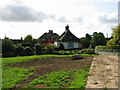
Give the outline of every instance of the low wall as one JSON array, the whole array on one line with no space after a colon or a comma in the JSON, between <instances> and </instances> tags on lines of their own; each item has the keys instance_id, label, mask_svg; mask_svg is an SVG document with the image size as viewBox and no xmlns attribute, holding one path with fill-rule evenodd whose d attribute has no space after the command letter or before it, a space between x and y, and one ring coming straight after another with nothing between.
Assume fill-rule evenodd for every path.
<instances>
[{"instance_id":1,"label":"low wall","mask_svg":"<svg viewBox=\"0 0 120 90\"><path fill-rule=\"evenodd\" d=\"M116 45L114 46L96 46L95 51L95 53L100 54L106 54L119 55L120 53L120 45Z\"/></svg>"}]
</instances>

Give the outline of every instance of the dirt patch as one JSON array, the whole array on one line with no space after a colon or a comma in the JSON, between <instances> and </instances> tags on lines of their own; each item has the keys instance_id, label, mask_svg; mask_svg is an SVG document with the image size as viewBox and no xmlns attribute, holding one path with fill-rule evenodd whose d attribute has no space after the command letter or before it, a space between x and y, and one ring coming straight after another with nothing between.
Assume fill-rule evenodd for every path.
<instances>
[{"instance_id":1,"label":"dirt patch","mask_svg":"<svg viewBox=\"0 0 120 90\"><path fill-rule=\"evenodd\" d=\"M90 71L91 76L88 77L88 79L87 83L86 88L118 88L118 65L119 57L115 55L97 55L99 56L95 56L93 61L92 64Z\"/></svg>"},{"instance_id":2,"label":"dirt patch","mask_svg":"<svg viewBox=\"0 0 120 90\"><path fill-rule=\"evenodd\" d=\"M52 58L36 59L29 61L24 62L22 63L12 64L9 66L13 67L28 68L33 67L34 69L34 75L33 75L26 80L22 82L23 83L17 85L15 88L21 88L26 85L33 80L38 77L43 75L48 74L51 72L62 70L78 70L82 69L87 66L90 65L91 65L92 61L93 61L93 57L91 56L84 56L83 59L77 60L71 60L71 57L63 57L55 58L57 57ZM40 86L43 87L45 86Z\"/></svg>"}]
</instances>

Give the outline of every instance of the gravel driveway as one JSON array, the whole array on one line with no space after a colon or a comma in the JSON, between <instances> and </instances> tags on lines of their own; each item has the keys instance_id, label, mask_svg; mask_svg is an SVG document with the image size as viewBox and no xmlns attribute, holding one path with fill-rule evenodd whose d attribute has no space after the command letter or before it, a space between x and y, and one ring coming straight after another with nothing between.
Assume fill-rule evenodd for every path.
<instances>
[{"instance_id":1,"label":"gravel driveway","mask_svg":"<svg viewBox=\"0 0 120 90\"><path fill-rule=\"evenodd\" d=\"M88 79L87 83L86 88L118 88L120 85L118 85L120 82L118 82L118 72L120 73L120 71L118 71L118 65L119 67L118 63L118 61L120 65L120 61L119 59L120 57L116 56L118 55L107 55L101 54L103 55L99 55L95 56L93 61L92 64L90 71L91 76L88 77Z\"/></svg>"}]
</instances>

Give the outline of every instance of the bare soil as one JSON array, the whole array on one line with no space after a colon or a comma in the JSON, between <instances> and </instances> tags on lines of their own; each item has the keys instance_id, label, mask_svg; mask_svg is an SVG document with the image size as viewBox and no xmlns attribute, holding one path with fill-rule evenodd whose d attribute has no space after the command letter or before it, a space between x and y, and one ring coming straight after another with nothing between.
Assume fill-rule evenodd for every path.
<instances>
[{"instance_id":1,"label":"bare soil","mask_svg":"<svg viewBox=\"0 0 120 90\"><path fill-rule=\"evenodd\" d=\"M87 83L86 88L116 88L120 87L117 85L119 84L118 79L119 74L118 71L118 61L120 64L120 60L118 56L116 55L108 55L104 54L106 55L101 55L95 56L91 66L90 72L91 76L88 77L88 79Z\"/></svg>"},{"instance_id":2,"label":"bare soil","mask_svg":"<svg viewBox=\"0 0 120 90\"><path fill-rule=\"evenodd\" d=\"M36 78L38 78L38 77L43 75L48 74L51 72L62 70L79 70L84 68L89 65L91 65L91 64L93 60L93 56L84 56L83 59L75 60L71 60L71 57L58 57L58 58L56 57L52 58L36 59L29 61L24 62L15 64L11 64L10 66L13 67L28 68L34 67L32 68L34 68L33 73L34 71L34 75L31 75L30 78L29 76L27 80L21 82L21 84L15 85L17 86L13 88L15 89L16 88L21 88L25 86L30 82ZM42 86L38 88L44 87L45 86Z\"/></svg>"}]
</instances>

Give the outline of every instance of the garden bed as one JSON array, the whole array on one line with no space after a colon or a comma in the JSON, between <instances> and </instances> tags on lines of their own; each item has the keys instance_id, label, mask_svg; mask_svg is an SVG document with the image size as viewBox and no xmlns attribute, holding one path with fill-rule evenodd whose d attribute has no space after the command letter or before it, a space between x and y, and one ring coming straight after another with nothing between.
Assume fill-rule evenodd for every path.
<instances>
[{"instance_id":1,"label":"garden bed","mask_svg":"<svg viewBox=\"0 0 120 90\"><path fill-rule=\"evenodd\" d=\"M14 88L22 88L35 79L39 77L44 75L49 74L52 72L54 72L62 70L80 70L88 66L89 65L91 65L93 58L93 56L84 56L84 58L80 60L71 60L71 57L55 57L40 59L35 59L28 61L14 64L10 64L10 67L14 67L25 68L27 69L32 67L34 70L33 69L34 74L26 80L22 81L21 83L16 85ZM66 88L65 86L64 88Z\"/></svg>"}]
</instances>

